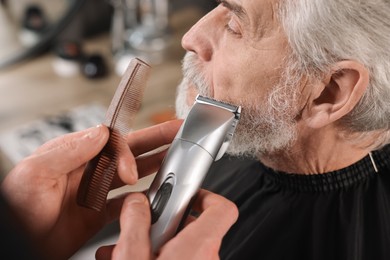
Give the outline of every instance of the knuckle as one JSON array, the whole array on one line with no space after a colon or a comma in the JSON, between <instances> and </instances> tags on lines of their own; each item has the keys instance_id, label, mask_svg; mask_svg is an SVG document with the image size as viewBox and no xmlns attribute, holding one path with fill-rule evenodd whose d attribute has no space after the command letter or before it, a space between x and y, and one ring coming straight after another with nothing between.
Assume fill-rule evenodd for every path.
<instances>
[{"instance_id":1,"label":"knuckle","mask_svg":"<svg viewBox=\"0 0 390 260\"><path fill-rule=\"evenodd\" d=\"M13 173L17 173L19 175L25 176L29 176L35 172L43 170L40 164L40 163L36 157L30 157L32 156L25 158L18 164L16 166L12 171Z\"/></svg>"},{"instance_id":2,"label":"knuckle","mask_svg":"<svg viewBox=\"0 0 390 260\"><path fill-rule=\"evenodd\" d=\"M238 209L236 205L236 204L231 201L227 200L226 202L225 200L225 206L224 204L226 212L228 212L228 214L236 219L238 216Z\"/></svg>"},{"instance_id":3,"label":"knuckle","mask_svg":"<svg viewBox=\"0 0 390 260\"><path fill-rule=\"evenodd\" d=\"M146 198L144 195L140 194L131 194L131 195L127 197L125 201L126 205L126 208L125 213L126 217L135 217L138 219L146 221L150 218L149 214L150 216L149 208L145 202Z\"/></svg>"},{"instance_id":4,"label":"knuckle","mask_svg":"<svg viewBox=\"0 0 390 260\"><path fill-rule=\"evenodd\" d=\"M235 220L238 216L238 209L235 203L220 195L215 194L215 199L214 203L220 207L221 208L219 209L225 213L224 215L230 216Z\"/></svg>"},{"instance_id":5,"label":"knuckle","mask_svg":"<svg viewBox=\"0 0 390 260\"><path fill-rule=\"evenodd\" d=\"M74 151L72 150L77 150L78 148L78 141L77 143L74 139L66 140L62 139L63 143L62 142L62 146L65 150Z\"/></svg>"}]
</instances>

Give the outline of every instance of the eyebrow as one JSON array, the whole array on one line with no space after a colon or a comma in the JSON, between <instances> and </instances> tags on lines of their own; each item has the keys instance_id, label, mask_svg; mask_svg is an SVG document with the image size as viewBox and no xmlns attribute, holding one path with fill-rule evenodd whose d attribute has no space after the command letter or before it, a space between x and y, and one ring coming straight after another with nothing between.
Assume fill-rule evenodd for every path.
<instances>
[{"instance_id":1,"label":"eyebrow","mask_svg":"<svg viewBox=\"0 0 390 260\"><path fill-rule=\"evenodd\" d=\"M235 3L229 2L226 0L217 0L217 2L221 3L224 7L228 9L232 12L240 19L244 21L248 21L248 17L246 12L244 8L242 6Z\"/></svg>"}]
</instances>

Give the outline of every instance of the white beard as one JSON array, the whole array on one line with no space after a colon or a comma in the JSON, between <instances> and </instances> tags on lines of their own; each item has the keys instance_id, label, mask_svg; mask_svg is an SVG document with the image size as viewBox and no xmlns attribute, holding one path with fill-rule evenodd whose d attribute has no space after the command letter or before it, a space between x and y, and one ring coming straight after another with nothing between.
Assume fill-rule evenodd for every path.
<instances>
[{"instance_id":1,"label":"white beard","mask_svg":"<svg viewBox=\"0 0 390 260\"><path fill-rule=\"evenodd\" d=\"M220 100L237 105L242 105L242 114L235 133L227 152L228 154L238 156L246 156L257 157L263 154L268 154L285 149L296 139L296 124L294 119L298 113L297 108L296 101L298 97L298 91L290 84L278 84L274 89L272 93L268 95L267 100L263 101L259 100L254 104L250 101L244 99L233 102L229 100ZM200 95L212 97L208 93L212 93L211 88L206 82L196 66L196 56L192 53L187 53L183 61L183 73L184 77L177 90L176 103L176 116L183 119L188 115L192 105L187 104L187 92L191 81ZM281 81L286 82L288 77L285 76Z\"/></svg>"},{"instance_id":2,"label":"white beard","mask_svg":"<svg viewBox=\"0 0 390 260\"><path fill-rule=\"evenodd\" d=\"M185 119L187 116L191 108L191 106L187 104L187 98L188 86L186 78L183 78L182 82L180 84L177 89L175 106L176 108L176 117L180 119Z\"/></svg>"}]
</instances>

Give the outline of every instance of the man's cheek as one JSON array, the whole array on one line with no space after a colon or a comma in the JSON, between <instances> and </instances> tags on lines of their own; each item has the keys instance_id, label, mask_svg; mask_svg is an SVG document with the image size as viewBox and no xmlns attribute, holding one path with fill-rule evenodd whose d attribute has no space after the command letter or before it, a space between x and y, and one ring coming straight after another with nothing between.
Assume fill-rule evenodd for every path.
<instances>
[{"instance_id":1,"label":"man's cheek","mask_svg":"<svg viewBox=\"0 0 390 260\"><path fill-rule=\"evenodd\" d=\"M189 87L187 93L187 105L191 106L194 102L196 97L198 94L198 93L195 89L194 87L190 86Z\"/></svg>"}]
</instances>

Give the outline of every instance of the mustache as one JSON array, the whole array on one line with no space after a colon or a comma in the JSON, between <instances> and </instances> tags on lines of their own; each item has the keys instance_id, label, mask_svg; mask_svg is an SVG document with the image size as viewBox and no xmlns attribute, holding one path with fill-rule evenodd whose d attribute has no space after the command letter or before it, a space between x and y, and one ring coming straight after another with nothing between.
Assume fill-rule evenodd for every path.
<instances>
[{"instance_id":1,"label":"mustache","mask_svg":"<svg viewBox=\"0 0 390 260\"><path fill-rule=\"evenodd\" d=\"M191 82L196 89L200 95L204 96L211 97L211 90L212 90L211 86L206 79L206 77L202 71L201 68L201 64L197 58L196 54L192 52L187 52L184 57L182 63L182 69L183 75L184 77L187 82Z\"/></svg>"}]
</instances>

